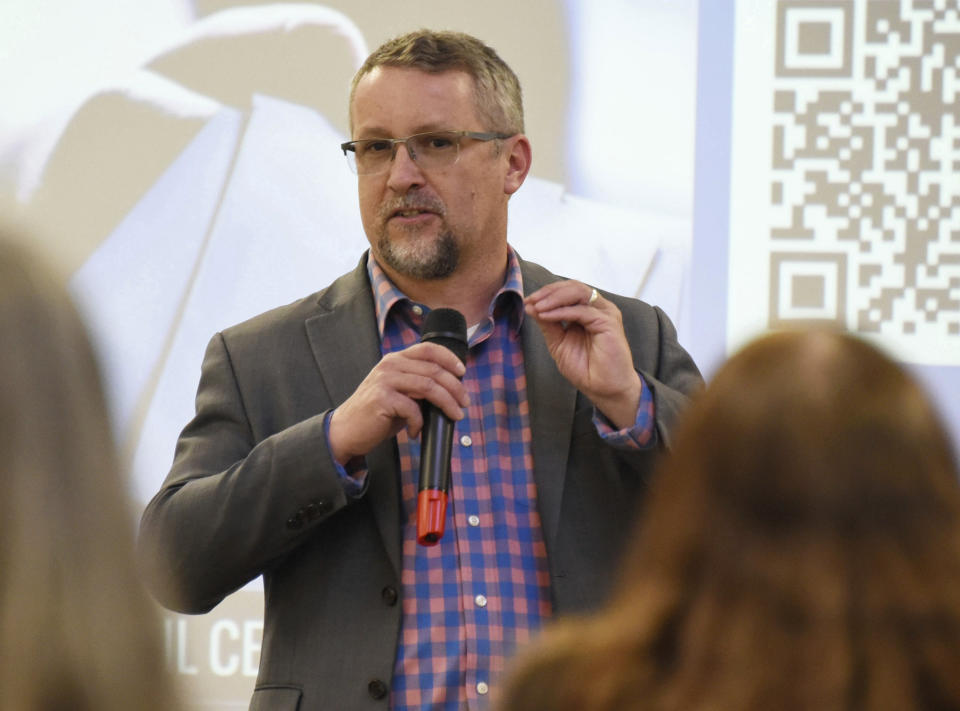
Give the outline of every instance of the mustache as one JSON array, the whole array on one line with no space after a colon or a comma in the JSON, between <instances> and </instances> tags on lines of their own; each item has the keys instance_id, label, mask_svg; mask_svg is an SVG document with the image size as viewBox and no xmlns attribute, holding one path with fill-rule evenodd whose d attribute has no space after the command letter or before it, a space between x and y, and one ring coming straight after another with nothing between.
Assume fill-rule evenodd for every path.
<instances>
[{"instance_id":1,"label":"mustache","mask_svg":"<svg viewBox=\"0 0 960 711\"><path fill-rule=\"evenodd\" d=\"M442 217L445 216L445 206L439 198L416 194L410 194L391 199L381 204L378 210L379 216L382 220L387 220L395 213L399 211L416 210L435 213Z\"/></svg>"}]
</instances>

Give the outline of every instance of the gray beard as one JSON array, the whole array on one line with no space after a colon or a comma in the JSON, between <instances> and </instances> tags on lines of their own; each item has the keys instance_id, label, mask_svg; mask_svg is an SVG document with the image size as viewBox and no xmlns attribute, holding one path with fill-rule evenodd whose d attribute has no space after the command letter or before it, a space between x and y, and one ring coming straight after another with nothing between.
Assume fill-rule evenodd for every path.
<instances>
[{"instance_id":1,"label":"gray beard","mask_svg":"<svg viewBox=\"0 0 960 711\"><path fill-rule=\"evenodd\" d=\"M433 280L445 278L454 272L459 262L459 247L452 233L448 230L442 231L435 241L428 244L415 243L411 246L398 248L390 239L385 228L378 237L378 258L388 267L409 278L424 280Z\"/></svg>"}]
</instances>

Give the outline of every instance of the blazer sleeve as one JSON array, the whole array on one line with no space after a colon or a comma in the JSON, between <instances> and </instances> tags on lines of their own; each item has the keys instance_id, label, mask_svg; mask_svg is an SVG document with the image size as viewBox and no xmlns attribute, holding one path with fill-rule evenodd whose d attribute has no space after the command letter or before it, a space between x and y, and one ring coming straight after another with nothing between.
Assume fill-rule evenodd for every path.
<instances>
[{"instance_id":1,"label":"blazer sleeve","mask_svg":"<svg viewBox=\"0 0 960 711\"><path fill-rule=\"evenodd\" d=\"M324 411L299 420L293 415L294 405L287 406L281 394L272 408L272 419L281 423L292 422L266 437L255 436L252 424L224 335L217 333L210 342L204 358L196 400L196 415L179 436L171 471L142 514L138 552L148 586L161 603L174 610L187 613L204 613L292 551L332 514L348 504L339 480L324 437Z\"/></svg>"},{"instance_id":2,"label":"blazer sleeve","mask_svg":"<svg viewBox=\"0 0 960 711\"><path fill-rule=\"evenodd\" d=\"M664 448L671 447L672 435L680 415L688 405L691 398L703 388L703 380L701 374L689 353L678 342L676 329L665 312L658 307L649 305L644 302L611 294L604 294L620 308L623 318L624 328L633 355L635 368L643 377L653 394L655 426L659 443Z\"/></svg>"},{"instance_id":3,"label":"blazer sleeve","mask_svg":"<svg viewBox=\"0 0 960 711\"><path fill-rule=\"evenodd\" d=\"M656 320L656 342L658 346L655 364L647 370L644 363L638 368L652 390L654 403L654 414L658 438L665 448L670 448L672 440L671 436L681 414L689 404L690 398L699 392L703 386L703 381L700 371L689 354L678 342L676 330L669 318L659 307L652 307Z\"/></svg>"},{"instance_id":4,"label":"blazer sleeve","mask_svg":"<svg viewBox=\"0 0 960 711\"><path fill-rule=\"evenodd\" d=\"M662 451L670 446L671 435L682 410L702 385L702 378L690 355L678 344L675 330L664 312L638 300L607 293L603 294L620 308L636 371L640 372L653 394L657 447L627 450L607 445L598 435L592 422L593 405L578 393L568 449L556 448L565 452L562 477L550 475L561 467L549 465L537 481L539 502L551 568L554 610L558 615L595 609L604 602L626 549L631 543L634 524ZM545 404L531 401L531 410ZM546 458L553 456L548 448Z\"/></svg>"}]
</instances>

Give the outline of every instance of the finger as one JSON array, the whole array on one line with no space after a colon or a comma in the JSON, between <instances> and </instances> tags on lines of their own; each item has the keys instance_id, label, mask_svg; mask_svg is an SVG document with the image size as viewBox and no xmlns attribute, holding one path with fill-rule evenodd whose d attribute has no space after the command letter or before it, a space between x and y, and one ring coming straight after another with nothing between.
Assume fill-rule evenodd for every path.
<instances>
[{"instance_id":1,"label":"finger","mask_svg":"<svg viewBox=\"0 0 960 711\"><path fill-rule=\"evenodd\" d=\"M427 361L437 364L460 378L465 372L465 366L458 355L448 348L437 343L429 342L422 342L409 347L398 353L404 357L422 361Z\"/></svg>"},{"instance_id":2,"label":"finger","mask_svg":"<svg viewBox=\"0 0 960 711\"><path fill-rule=\"evenodd\" d=\"M438 344L419 344L409 349L389 354L380 360L354 393L337 409L330 424L329 441L334 458L342 463L354 456L365 454L379 442L405 428L413 436L417 436L422 427L421 401L426 399L454 421L464 418L463 408L469 406L469 396L458 375L448 369L462 372L462 365L456 355Z\"/></svg>"},{"instance_id":3,"label":"finger","mask_svg":"<svg viewBox=\"0 0 960 711\"><path fill-rule=\"evenodd\" d=\"M563 324L568 325L574 323L578 324L592 331L599 331L608 328L613 322L611 315L595 307L580 303L569 305L560 305L554 308L537 311L528 312L542 325L546 323Z\"/></svg>"},{"instance_id":4,"label":"finger","mask_svg":"<svg viewBox=\"0 0 960 711\"><path fill-rule=\"evenodd\" d=\"M389 377L393 387L408 393L421 392L423 380L409 380L404 384L403 378L413 378L434 380L440 383L456 397L465 407L469 401L461 380L465 367L458 357L448 349L435 343L422 343L387 355L373 368L378 377Z\"/></svg>"},{"instance_id":5,"label":"finger","mask_svg":"<svg viewBox=\"0 0 960 711\"><path fill-rule=\"evenodd\" d=\"M419 401L425 400L436 406L448 417L453 420L463 419L463 411L470 403L466 390L461 382L448 373L437 378L413 373L384 373L368 386L365 400L370 403L377 409L393 417L401 416L407 419L408 401L419 407Z\"/></svg>"},{"instance_id":6,"label":"finger","mask_svg":"<svg viewBox=\"0 0 960 711\"><path fill-rule=\"evenodd\" d=\"M578 290L589 291L589 287L582 283L576 280L559 280L561 281L552 282L542 287L536 291L528 295L524 300L528 303L536 303L554 297L558 294Z\"/></svg>"},{"instance_id":7,"label":"finger","mask_svg":"<svg viewBox=\"0 0 960 711\"><path fill-rule=\"evenodd\" d=\"M585 305L597 305L601 298L598 292L590 286L574 280L567 280L550 284L533 293L527 297L526 304L530 305L538 313L544 313L560 307L569 306L580 304Z\"/></svg>"},{"instance_id":8,"label":"finger","mask_svg":"<svg viewBox=\"0 0 960 711\"><path fill-rule=\"evenodd\" d=\"M402 425L396 428L397 432L403 426L411 438L417 437L423 426L423 418L420 403L404 396L399 398L394 408L395 414L395 419L402 421Z\"/></svg>"},{"instance_id":9,"label":"finger","mask_svg":"<svg viewBox=\"0 0 960 711\"><path fill-rule=\"evenodd\" d=\"M549 343L556 339L562 338L565 324L561 323L559 320L556 322L541 318L531 306L527 306L525 310L528 315L533 318Z\"/></svg>"},{"instance_id":10,"label":"finger","mask_svg":"<svg viewBox=\"0 0 960 711\"><path fill-rule=\"evenodd\" d=\"M454 420L463 419L464 415L463 409L470 403L465 389L460 381L455 379L451 381L444 378L418 378L414 377L406 379L404 385L410 387L406 390L401 389L397 390L416 401L426 400L438 408L448 417Z\"/></svg>"},{"instance_id":11,"label":"finger","mask_svg":"<svg viewBox=\"0 0 960 711\"><path fill-rule=\"evenodd\" d=\"M445 373L456 379L460 377L463 370L463 365L457 356L444 347L433 344L419 344L402 351L391 353L384 356L371 372L409 373L429 376L433 374ZM431 346L430 349L421 348L421 346Z\"/></svg>"},{"instance_id":12,"label":"finger","mask_svg":"<svg viewBox=\"0 0 960 711\"><path fill-rule=\"evenodd\" d=\"M381 384L365 382L357 391L334 411L329 424L328 441L331 453L338 463L344 464L352 457L365 455L383 439L393 436L403 428L417 433L422 425L422 418L419 403L399 392Z\"/></svg>"},{"instance_id":13,"label":"finger","mask_svg":"<svg viewBox=\"0 0 960 711\"><path fill-rule=\"evenodd\" d=\"M470 404L470 398L461 380L438 364L431 362L397 358L380 368L374 375L369 384L379 393L375 398L384 398L394 391L414 400L428 400L444 410L448 416L453 417Z\"/></svg>"}]
</instances>

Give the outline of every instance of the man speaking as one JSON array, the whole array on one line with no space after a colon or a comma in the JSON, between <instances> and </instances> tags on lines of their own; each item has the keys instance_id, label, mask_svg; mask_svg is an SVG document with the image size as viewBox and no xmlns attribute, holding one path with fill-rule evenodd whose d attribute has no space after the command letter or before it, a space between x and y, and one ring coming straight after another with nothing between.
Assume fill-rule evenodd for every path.
<instances>
[{"instance_id":1,"label":"man speaking","mask_svg":"<svg viewBox=\"0 0 960 711\"><path fill-rule=\"evenodd\" d=\"M452 711L484 708L509 655L552 616L594 607L603 599L639 498L679 411L701 382L697 368L676 340L675 329L660 309L558 277L523 259L506 243L508 199L522 185L532 163L517 77L494 51L476 39L459 33L420 31L388 41L370 56L354 78L350 99L351 141L340 146L357 177L361 217L370 246L355 269L317 293L214 335L205 354L194 417L179 436L172 470L142 516L140 550L150 587L161 602L178 612L203 613L261 574L266 605L260 669L250 709L372 709ZM433 545L417 543L419 451L427 404L454 422L445 524ZM467 360L420 333L430 311L456 309L466 321Z\"/></svg>"}]
</instances>

